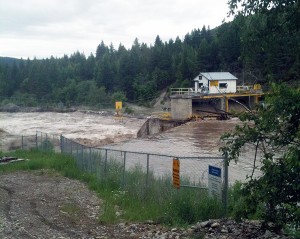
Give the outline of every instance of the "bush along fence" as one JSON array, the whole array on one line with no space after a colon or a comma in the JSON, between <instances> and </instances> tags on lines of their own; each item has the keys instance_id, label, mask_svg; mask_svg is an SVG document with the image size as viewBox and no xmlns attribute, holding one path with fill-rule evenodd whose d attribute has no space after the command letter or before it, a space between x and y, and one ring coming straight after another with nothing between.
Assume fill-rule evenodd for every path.
<instances>
[{"instance_id":1,"label":"bush along fence","mask_svg":"<svg viewBox=\"0 0 300 239\"><path fill-rule=\"evenodd\" d=\"M47 151L52 150L73 156L78 167L85 172L96 175L101 184L105 184L118 189L124 192L131 193L142 200L154 196L153 200L158 202L167 197L182 197L179 195L186 195L193 194L193 200L208 203L215 200L220 204L219 213L223 214L226 213L227 201L228 179L228 168L225 157L179 157L170 155L152 154L152 153L124 151L108 148L95 148L86 146L76 142L61 135L55 136L37 131L35 137L22 137L22 148L27 149L29 147Z\"/></svg>"}]
</instances>

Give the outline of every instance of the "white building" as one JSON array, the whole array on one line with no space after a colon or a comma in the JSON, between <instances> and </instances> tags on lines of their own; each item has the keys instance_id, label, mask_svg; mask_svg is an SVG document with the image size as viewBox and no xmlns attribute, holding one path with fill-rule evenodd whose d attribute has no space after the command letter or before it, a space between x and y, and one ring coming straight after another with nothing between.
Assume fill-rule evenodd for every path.
<instances>
[{"instance_id":1,"label":"white building","mask_svg":"<svg viewBox=\"0 0 300 239\"><path fill-rule=\"evenodd\" d=\"M212 94L229 93L236 93L236 82L237 78L230 73L228 72L203 72L205 73L201 73L194 79L195 83L195 92Z\"/></svg>"}]
</instances>

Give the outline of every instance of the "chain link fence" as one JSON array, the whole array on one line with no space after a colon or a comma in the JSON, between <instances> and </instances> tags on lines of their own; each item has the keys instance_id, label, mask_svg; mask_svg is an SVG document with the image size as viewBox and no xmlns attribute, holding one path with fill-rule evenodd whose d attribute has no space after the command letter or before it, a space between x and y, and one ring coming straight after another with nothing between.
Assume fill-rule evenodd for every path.
<instances>
[{"instance_id":1,"label":"chain link fence","mask_svg":"<svg viewBox=\"0 0 300 239\"><path fill-rule=\"evenodd\" d=\"M193 188L200 191L208 189L209 165L211 165L222 169L222 184L223 194L222 198L225 205L227 204L228 170L225 157L179 157L170 155L166 155L136 152L118 150L106 148L95 148L86 146L76 142L61 135L52 135L37 131L35 136L22 136L20 140L15 143L13 149L21 148L26 150L34 148L42 150L53 150L64 154L73 156L76 161L77 166L82 170L96 175L100 182L112 183L117 182L123 185L123 190L139 190L141 195L145 195L149 189L154 190L166 190L163 184L168 184L172 185L173 162L174 158L180 161L180 187L185 188Z\"/></svg>"}]
</instances>

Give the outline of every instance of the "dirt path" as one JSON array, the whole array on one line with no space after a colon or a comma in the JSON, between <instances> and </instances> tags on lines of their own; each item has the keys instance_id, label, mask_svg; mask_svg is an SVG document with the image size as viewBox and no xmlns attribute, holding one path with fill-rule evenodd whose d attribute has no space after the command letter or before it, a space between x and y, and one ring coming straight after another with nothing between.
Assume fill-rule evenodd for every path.
<instances>
[{"instance_id":1,"label":"dirt path","mask_svg":"<svg viewBox=\"0 0 300 239\"><path fill-rule=\"evenodd\" d=\"M77 239L136 239L164 238L181 239L188 238L187 233L182 230L177 229L172 231L151 222L145 223L120 223L113 225L104 225L99 222L98 217L102 212L103 202L81 182L63 177L53 171L38 170L40 171L26 172L21 171L12 173L2 174L0 178L0 238L7 239Z\"/></svg>"},{"instance_id":2,"label":"dirt path","mask_svg":"<svg viewBox=\"0 0 300 239\"><path fill-rule=\"evenodd\" d=\"M14 239L19 238L25 239L38 238L104 238L139 238L129 236L122 227L100 225L97 217L101 214L102 202L94 193L90 192L84 184L75 180L68 179L61 176L54 172L38 171L34 172L18 172L0 175L0 238Z\"/></svg>"},{"instance_id":3,"label":"dirt path","mask_svg":"<svg viewBox=\"0 0 300 239\"><path fill-rule=\"evenodd\" d=\"M89 191L85 185L77 181L64 178L56 174L42 171L32 173L26 172L19 172L1 175L0 180L0 207L1 221L0 238L86 238L104 234L105 230L97 226L97 218L101 209L102 202L94 194Z\"/></svg>"},{"instance_id":4,"label":"dirt path","mask_svg":"<svg viewBox=\"0 0 300 239\"><path fill-rule=\"evenodd\" d=\"M2 174L0 178L0 238L7 239L77 239L129 239L172 238L188 238L187 233L182 230L177 229L172 231L151 222L145 223L120 223L113 225L103 225L99 222L98 217L102 212L103 202L81 182L63 177L53 171L40 170L32 172L18 172Z\"/></svg>"},{"instance_id":5,"label":"dirt path","mask_svg":"<svg viewBox=\"0 0 300 239\"><path fill-rule=\"evenodd\" d=\"M0 238L7 239L78 239L147 239L177 239L200 238L209 239L225 238L229 239L248 238L264 239L269 238L290 238L283 235L277 235L267 231L261 231L258 221L237 223L231 220L221 220L201 222L187 229L177 228L168 229L152 222L142 223L119 223L115 225L103 225L99 223L98 217L102 212L103 202L81 182L63 177L53 171L48 171L41 170L32 172L18 172L2 174L0 178Z\"/></svg>"}]
</instances>

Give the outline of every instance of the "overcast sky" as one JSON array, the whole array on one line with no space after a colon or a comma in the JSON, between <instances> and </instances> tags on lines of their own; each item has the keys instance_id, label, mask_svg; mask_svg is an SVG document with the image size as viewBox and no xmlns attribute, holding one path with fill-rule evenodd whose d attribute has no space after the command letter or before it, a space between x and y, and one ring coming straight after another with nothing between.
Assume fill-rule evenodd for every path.
<instances>
[{"instance_id":1,"label":"overcast sky","mask_svg":"<svg viewBox=\"0 0 300 239\"><path fill-rule=\"evenodd\" d=\"M108 46L112 43L117 50L120 43L127 48L131 47L136 37L140 43L153 44L157 35L165 42L178 36L183 39L184 35L196 28L208 27L213 28L220 25L227 15L228 9L227 0L0 0L0 56L5 56L21 58L46 58L51 56L60 57L65 54L70 55L78 50L87 56L91 53L95 54L96 49L102 40Z\"/></svg>"}]
</instances>

